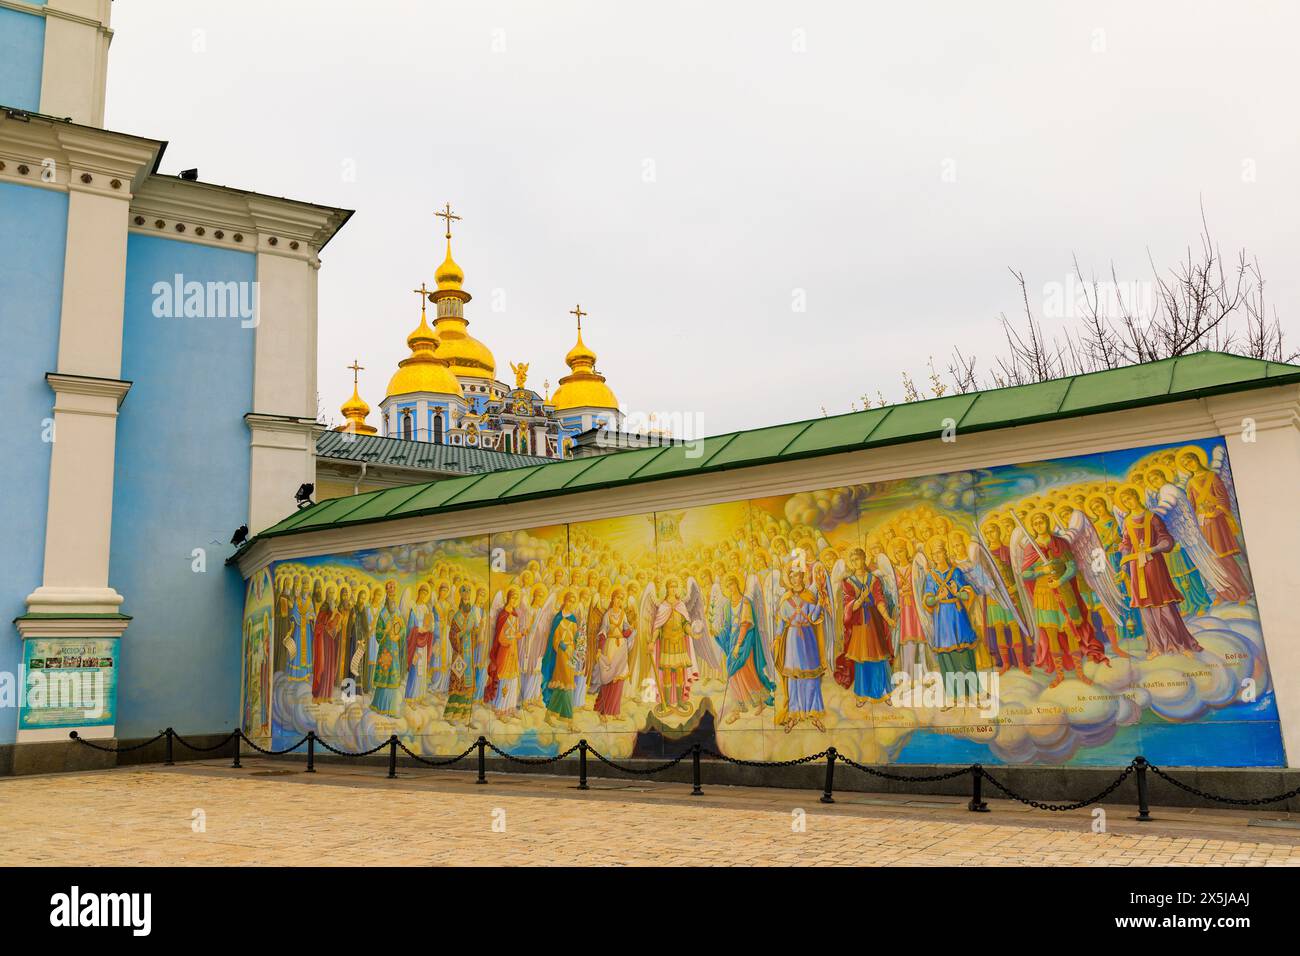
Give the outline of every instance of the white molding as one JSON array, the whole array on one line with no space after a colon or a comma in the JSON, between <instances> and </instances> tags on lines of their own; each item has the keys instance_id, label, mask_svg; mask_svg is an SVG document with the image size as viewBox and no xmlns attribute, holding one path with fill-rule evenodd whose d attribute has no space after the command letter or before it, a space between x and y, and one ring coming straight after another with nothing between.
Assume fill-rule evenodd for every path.
<instances>
[{"instance_id":1,"label":"white molding","mask_svg":"<svg viewBox=\"0 0 1300 956\"><path fill-rule=\"evenodd\" d=\"M133 384L131 381L65 374L51 372L46 375L47 381L57 396L74 395L96 398L109 398L113 400L115 407L119 408Z\"/></svg>"},{"instance_id":2,"label":"white molding","mask_svg":"<svg viewBox=\"0 0 1300 956\"><path fill-rule=\"evenodd\" d=\"M54 618L19 618L14 622L23 640L50 638L120 638L130 624L129 618L78 617L73 614ZM43 601L37 601L37 605L52 603L53 595L46 594Z\"/></svg>"},{"instance_id":3,"label":"white molding","mask_svg":"<svg viewBox=\"0 0 1300 956\"><path fill-rule=\"evenodd\" d=\"M318 268L318 251L337 232L351 214L349 210L272 197L207 183L157 175L149 177L135 194L131 206L130 232L162 236L175 240L303 260Z\"/></svg>"},{"instance_id":4,"label":"white molding","mask_svg":"<svg viewBox=\"0 0 1300 956\"><path fill-rule=\"evenodd\" d=\"M165 145L161 141L55 120L35 114L27 114L27 120L17 119L0 112L0 177L0 181L66 191L73 188L129 199L150 174ZM53 173L48 179L41 176L47 160L53 162ZM83 174L91 176L90 184L80 181ZM26 174L19 172L21 166L29 168Z\"/></svg>"}]
</instances>

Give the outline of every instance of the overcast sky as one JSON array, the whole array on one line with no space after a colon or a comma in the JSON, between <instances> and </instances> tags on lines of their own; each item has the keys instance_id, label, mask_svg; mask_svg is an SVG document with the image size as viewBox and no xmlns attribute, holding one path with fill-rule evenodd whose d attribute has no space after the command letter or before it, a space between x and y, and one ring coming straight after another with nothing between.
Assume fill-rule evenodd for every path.
<instances>
[{"instance_id":1,"label":"overcast sky","mask_svg":"<svg viewBox=\"0 0 1300 956\"><path fill-rule=\"evenodd\" d=\"M1198 236L1200 200L1225 251L1246 247L1258 257L1272 301L1294 341L1300 338L1299 138L1295 130L1300 6L1280 3L945 3L569 2L345 2L341 0L116 0L106 125L171 141L161 171L199 166L202 180L358 210L322 255L319 353L321 405L334 420L351 387L350 361L360 358L363 396L376 409L419 315L415 289L442 260L441 224L432 213L447 200L461 216L454 251L467 276L469 328L495 351L500 379L513 383L508 361L529 361L531 387L564 375L577 301L588 312L583 335L628 411L685 414L703 434L846 411L865 393L902 398L901 369L923 378L930 354L943 366L953 346L993 359L1001 314L1021 308L1009 265L1025 272L1034 302L1066 280L1075 254L1084 268L1146 282L1149 258L1170 266Z\"/></svg>"}]
</instances>

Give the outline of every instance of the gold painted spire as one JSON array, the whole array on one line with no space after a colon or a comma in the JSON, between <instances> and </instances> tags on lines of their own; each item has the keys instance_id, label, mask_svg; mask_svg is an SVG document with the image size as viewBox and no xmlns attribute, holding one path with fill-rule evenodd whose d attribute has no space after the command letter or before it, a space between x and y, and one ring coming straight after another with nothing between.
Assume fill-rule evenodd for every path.
<instances>
[{"instance_id":1,"label":"gold painted spire","mask_svg":"<svg viewBox=\"0 0 1300 956\"><path fill-rule=\"evenodd\" d=\"M614 394L607 384L604 376L595 370L596 354L583 343L581 332L581 321L586 314L579 305L569 312L577 317L577 343L565 356L565 361L571 372L559 380L559 386L550 401L557 411L580 408L617 409L618 403Z\"/></svg>"},{"instance_id":2,"label":"gold painted spire","mask_svg":"<svg viewBox=\"0 0 1300 956\"><path fill-rule=\"evenodd\" d=\"M461 290L464 279L463 271L453 259L451 249L451 239L452 235L451 226L453 221L459 221L461 217L452 213L449 201L441 211L436 212L435 215L445 220L446 255L444 261L437 269L435 273L435 282L439 290Z\"/></svg>"},{"instance_id":3,"label":"gold painted spire","mask_svg":"<svg viewBox=\"0 0 1300 956\"><path fill-rule=\"evenodd\" d=\"M352 397L341 406L341 411L347 421L343 424L336 427L337 431L361 434L372 435L377 433L377 429L365 422L371 408L359 395L359 384L358 373L365 368L361 366L355 357L353 364L347 367L354 372L354 389Z\"/></svg>"},{"instance_id":4,"label":"gold painted spire","mask_svg":"<svg viewBox=\"0 0 1300 956\"><path fill-rule=\"evenodd\" d=\"M436 215L446 221L445 235L447 243L446 258L435 274L437 288L427 297L436 304L437 314L433 323L438 340L437 355L448 363L454 375L460 378L495 379L496 369L494 356L488 347L467 332L468 321L464 318L464 305L473 298L464 288L464 273L451 256L451 232L452 222L461 220L448 203Z\"/></svg>"}]
</instances>

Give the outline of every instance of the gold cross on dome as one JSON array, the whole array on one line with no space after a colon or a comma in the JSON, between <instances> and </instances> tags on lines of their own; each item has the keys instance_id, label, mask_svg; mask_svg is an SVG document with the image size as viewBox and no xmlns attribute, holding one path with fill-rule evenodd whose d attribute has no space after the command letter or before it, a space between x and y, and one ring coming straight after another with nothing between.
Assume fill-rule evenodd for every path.
<instances>
[{"instance_id":1,"label":"gold cross on dome","mask_svg":"<svg viewBox=\"0 0 1300 956\"><path fill-rule=\"evenodd\" d=\"M453 213L449 202L445 204L444 209L436 212L436 216L444 219L446 228L445 238L451 239L451 225L453 220L460 221L462 217Z\"/></svg>"},{"instance_id":2,"label":"gold cross on dome","mask_svg":"<svg viewBox=\"0 0 1300 956\"><path fill-rule=\"evenodd\" d=\"M364 370L364 367L360 366L358 361L355 357L352 365L346 367L354 372L354 389L358 383L358 375L359 371Z\"/></svg>"},{"instance_id":3,"label":"gold cross on dome","mask_svg":"<svg viewBox=\"0 0 1300 956\"><path fill-rule=\"evenodd\" d=\"M574 314L577 318L577 322L579 333L581 330L581 320L587 313L582 311L579 303L574 310L570 310L570 314Z\"/></svg>"},{"instance_id":4,"label":"gold cross on dome","mask_svg":"<svg viewBox=\"0 0 1300 956\"><path fill-rule=\"evenodd\" d=\"M410 291L421 296L422 303L421 307L422 313L422 318L425 314L427 300L428 302L429 291L426 283L422 282L421 287Z\"/></svg>"}]
</instances>

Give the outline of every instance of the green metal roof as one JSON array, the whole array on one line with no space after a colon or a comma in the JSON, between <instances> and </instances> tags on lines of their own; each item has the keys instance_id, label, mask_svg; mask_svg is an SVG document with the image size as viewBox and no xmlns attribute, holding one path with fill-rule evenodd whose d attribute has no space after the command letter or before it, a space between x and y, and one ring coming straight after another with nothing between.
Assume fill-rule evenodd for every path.
<instances>
[{"instance_id":1,"label":"green metal roof","mask_svg":"<svg viewBox=\"0 0 1300 956\"><path fill-rule=\"evenodd\" d=\"M319 458L365 462L379 466L393 466L457 474L477 474L554 461L544 457L500 452L493 450L369 435L361 435L330 430L319 435L315 451Z\"/></svg>"},{"instance_id":2,"label":"green metal roof","mask_svg":"<svg viewBox=\"0 0 1300 956\"><path fill-rule=\"evenodd\" d=\"M294 514L245 543L310 530L413 517L658 480L933 439L952 423L961 434L1194 399L1211 395L1300 382L1300 365L1277 363L1214 352L1202 352L1181 357L1039 383L948 396L807 421L731 433L685 443L626 451L580 459L528 461L524 467L452 478L322 502ZM463 455L469 449L453 448L449 451Z\"/></svg>"}]
</instances>

